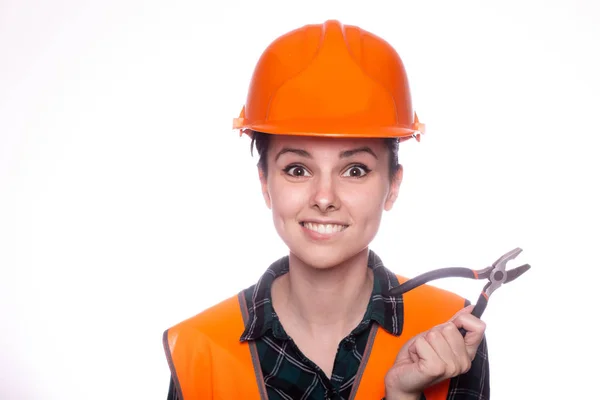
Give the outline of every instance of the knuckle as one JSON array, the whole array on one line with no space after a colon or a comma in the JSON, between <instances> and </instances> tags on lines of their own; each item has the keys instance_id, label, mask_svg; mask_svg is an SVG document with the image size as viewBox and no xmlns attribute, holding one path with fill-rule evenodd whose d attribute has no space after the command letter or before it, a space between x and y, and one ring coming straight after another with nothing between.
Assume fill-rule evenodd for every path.
<instances>
[{"instance_id":1,"label":"knuckle","mask_svg":"<svg viewBox=\"0 0 600 400\"><path fill-rule=\"evenodd\" d=\"M439 333L434 330L429 330L425 336L426 340L431 342L437 340L439 337Z\"/></svg>"},{"instance_id":2,"label":"knuckle","mask_svg":"<svg viewBox=\"0 0 600 400\"><path fill-rule=\"evenodd\" d=\"M461 371L460 365L456 365L451 376L451 377L455 377L461 374L462 374L462 369Z\"/></svg>"},{"instance_id":3,"label":"knuckle","mask_svg":"<svg viewBox=\"0 0 600 400\"><path fill-rule=\"evenodd\" d=\"M470 358L469 358L465 356L462 360L461 365L460 373L463 374L469 371L471 367L472 364Z\"/></svg>"},{"instance_id":4,"label":"knuckle","mask_svg":"<svg viewBox=\"0 0 600 400\"><path fill-rule=\"evenodd\" d=\"M453 377L461 374L462 372L462 364L459 358L454 362L453 367L452 375Z\"/></svg>"},{"instance_id":5,"label":"knuckle","mask_svg":"<svg viewBox=\"0 0 600 400\"><path fill-rule=\"evenodd\" d=\"M432 379L433 378L439 378L445 375L446 371L446 366L441 363L435 363L430 367L428 372Z\"/></svg>"},{"instance_id":6,"label":"knuckle","mask_svg":"<svg viewBox=\"0 0 600 400\"><path fill-rule=\"evenodd\" d=\"M462 313L455 318L455 321L463 321L468 318L473 317L473 315L469 313L470 314Z\"/></svg>"},{"instance_id":7,"label":"knuckle","mask_svg":"<svg viewBox=\"0 0 600 400\"><path fill-rule=\"evenodd\" d=\"M456 329L456 325L453 323L447 323L442 326L442 330L445 334L449 334L453 333Z\"/></svg>"},{"instance_id":8,"label":"knuckle","mask_svg":"<svg viewBox=\"0 0 600 400\"><path fill-rule=\"evenodd\" d=\"M445 371L445 376L448 377L453 377L457 375L457 368L455 364L451 364L453 365L448 365Z\"/></svg>"}]
</instances>

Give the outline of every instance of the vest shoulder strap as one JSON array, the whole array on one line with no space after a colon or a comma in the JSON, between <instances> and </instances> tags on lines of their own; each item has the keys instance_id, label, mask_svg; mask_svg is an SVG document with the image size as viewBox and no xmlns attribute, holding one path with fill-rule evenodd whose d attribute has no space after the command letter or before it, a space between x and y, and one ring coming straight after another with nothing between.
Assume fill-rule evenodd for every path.
<instances>
[{"instance_id":1,"label":"vest shoulder strap","mask_svg":"<svg viewBox=\"0 0 600 400\"><path fill-rule=\"evenodd\" d=\"M239 340L241 334L244 330L244 321L247 317L247 310L243 292L237 295L229 298L195 316L183 321L164 332L163 343L171 372L181 400L221 399L220 393L227 393L235 398L242 398L250 400L267 399L264 384L260 386L256 383L264 381L255 347Z\"/></svg>"}]
</instances>

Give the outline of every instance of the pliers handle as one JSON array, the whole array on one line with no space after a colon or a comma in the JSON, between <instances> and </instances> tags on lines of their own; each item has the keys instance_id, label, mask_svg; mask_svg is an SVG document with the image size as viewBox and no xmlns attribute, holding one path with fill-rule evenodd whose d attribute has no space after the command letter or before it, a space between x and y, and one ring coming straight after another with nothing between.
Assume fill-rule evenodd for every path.
<instances>
[{"instance_id":1,"label":"pliers handle","mask_svg":"<svg viewBox=\"0 0 600 400\"><path fill-rule=\"evenodd\" d=\"M491 294L499 287L503 284L513 281L525 272L530 269L530 264L524 264L512 270L506 271L506 264L517 256L523 251L519 247L503 255L490 266L486 268L478 270L474 270L466 268L444 268L431 271L415 277L396 287L391 289L391 294L398 295L405 293L432 280L449 277L461 277L473 279L488 279L489 281L484 287L474 308L471 314L480 319L487 306ZM462 327L460 330L463 336L467 333Z\"/></svg>"}]
</instances>

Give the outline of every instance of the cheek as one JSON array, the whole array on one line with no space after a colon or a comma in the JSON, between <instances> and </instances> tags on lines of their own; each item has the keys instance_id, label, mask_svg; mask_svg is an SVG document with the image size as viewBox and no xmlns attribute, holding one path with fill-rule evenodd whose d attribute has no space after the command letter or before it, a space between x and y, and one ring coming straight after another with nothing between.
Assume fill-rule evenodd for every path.
<instances>
[{"instance_id":1,"label":"cheek","mask_svg":"<svg viewBox=\"0 0 600 400\"><path fill-rule=\"evenodd\" d=\"M272 204L272 210L275 218L293 218L308 204L308 191L299 185L291 185L275 181L269 187L269 191Z\"/></svg>"},{"instance_id":2,"label":"cheek","mask_svg":"<svg viewBox=\"0 0 600 400\"><path fill-rule=\"evenodd\" d=\"M370 219L379 215L380 216L383 211L388 191L386 185L379 182L375 182L371 185L366 185L363 187L349 188L349 190L345 192L342 201L354 218L361 219Z\"/></svg>"}]
</instances>

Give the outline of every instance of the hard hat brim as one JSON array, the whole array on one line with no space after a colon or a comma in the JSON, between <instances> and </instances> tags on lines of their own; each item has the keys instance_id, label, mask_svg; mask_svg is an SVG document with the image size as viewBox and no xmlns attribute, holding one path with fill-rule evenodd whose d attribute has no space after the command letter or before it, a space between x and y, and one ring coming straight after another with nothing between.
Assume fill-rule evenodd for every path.
<instances>
[{"instance_id":1,"label":"hard hat brim","mask_svg":"<svg viewBox=\"0 0 600 400\"><path fill-rule=\"evenodd\" d=\"M287 121L283 124L244 124L234 123L233 129L239 130L240 134L247 133L254 131L277 135L301 136L320 137L353 138L408 138L425 133L424 124L418 122L418 129L405 128L396 126L391 127L339 126L341 125L327 127L322 124L315 124L314 129L310 129L310 124L306 124L306 122L295 124ZM302 125L303 129L297 127Z\"/></svg>"}]
</instances>

